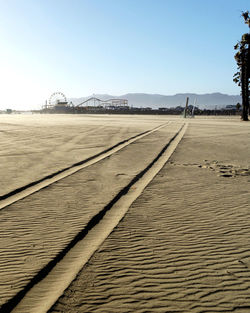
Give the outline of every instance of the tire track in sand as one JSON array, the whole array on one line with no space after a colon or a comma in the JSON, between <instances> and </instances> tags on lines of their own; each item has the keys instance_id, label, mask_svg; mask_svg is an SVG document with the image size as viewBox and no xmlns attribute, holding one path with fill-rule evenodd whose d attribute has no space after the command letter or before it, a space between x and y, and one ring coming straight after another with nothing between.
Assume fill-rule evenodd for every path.
<instances>
[{"instance_id":1,"label":"tire track in sand","mask_svg":"<svg viewBox=\"0 0 250 313\"><path fill-rule=\"evenodd\" d=\"M9 312L28 313L34 312L38 313L43 312L47 312L50 308L62 294L76 276L80 270L117 225L123 217L131 205L162 168L175 150L182 138L187 128L187 124L183 124L180 128L164 147L151 163L131 180L129 184L118 193L109 204L104 207L101 211L92 218L84 229L76 235L74 239L50 262L42 269L38 273L26 286L26 287L17 294L5 304L1 307L0 312Z\"/></svg>"},{"instance_id":2,"label":"tire track in sand","mask_svg":"<svg viewBox=\"0 0 250 313\"><path fill-rule=\"evenodd\" d=\"M149 130L145 131L122 141L108 148L103 151L88 158L51 174L38 180L32 182L22 187L16 189L4 195L0 196L0 210L5 208L13 203L30 195L64 178L73 174L82 169L92 165L108 157L117 152L125 147L146 136L157 131L162 128L168 124L168 122Z\"/></svg>"}]
</instances>

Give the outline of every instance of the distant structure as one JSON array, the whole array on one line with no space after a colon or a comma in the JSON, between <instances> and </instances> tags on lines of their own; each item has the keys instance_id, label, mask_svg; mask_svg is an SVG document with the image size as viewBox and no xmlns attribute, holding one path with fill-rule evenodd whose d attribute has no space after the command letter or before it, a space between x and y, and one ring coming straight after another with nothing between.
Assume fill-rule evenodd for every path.
<instances>
[{"instance_id":1,"label":"distant structure","mask_svg":"<svg viewBox=\"0 0 250 313\"><path fill-rule=\"evenodd\" d=\"M91 97L76 106L77 107L102 107L107 109L120 108L128 107L128 100L126 99L116 99L114 98L106 100L102 100L95 97Z\"/></svg>"},{"instance_id":2,"label":"distant structure","mask_svg":"<svg viewBox=\"0 0 250 313\"><path fill-rule=\"evenodd\" d=\"M58 110L56 109L66 108L68 104L68 102L66 96L61 92L56 92L52 93L48 100L45 101L45 105L43 106L43 110L49 110L53 109Z\"/></svg>"},{"instance_id":3,"label":"distant structure","mask_svg":"<svg viewBox=\"0 0 250 313\"><path fill-rule=\"evenodd\" d=\"M91 97L77 105L75 107L72 102L68 103L66 96L61 92L54 92L49 98L49 99L45 101L45 105L42 107L42 111L46 113L46 112L51 113L84 113L87 111L94 111L92 112L98 111L121 110L121 111L125 110L129 110L128 101L127 99L121 99L115 98L106 100L102 100L95 97Z\"/></svg>"},{"instance_id":4,"label":"distant structure","mask_svg":"<svg viewBox=\"0 0 250 313\"><path fill-rule=\"evenodd\" d=\"M188 107L189 97L187 97L186 100L186 104L184 112L184 118L186 118L187 114Z\"/></svg>"}]
</instances>

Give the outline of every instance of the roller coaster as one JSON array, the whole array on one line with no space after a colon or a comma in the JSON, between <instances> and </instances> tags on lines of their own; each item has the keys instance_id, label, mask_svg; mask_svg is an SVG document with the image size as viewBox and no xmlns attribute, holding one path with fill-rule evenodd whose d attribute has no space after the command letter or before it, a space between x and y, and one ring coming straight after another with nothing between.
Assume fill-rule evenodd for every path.
<instances>
[{"instance_id":1,"label":"roller coaster","mask_svg":"<svg viewBox=\"0 0 250 313\"><path fill-rule=\"evenodd\" d=\"M92 98L89 98L80 103L81 104L76 105L76 107L102 107L106 108L117 107L127 107L128 105L128 100L126 99L119 99L114 98L106 100L102 100L98 98L94 97L90 97Z\"/></svg>"},{"instance_id":2,"label":"roller coaster","mask_svg":"<svg viewBox=\"0 0 250 313\"><path fill-rule=\"evenodd\" d=\"M73 103L68 103L66 96L61 92L54 92L49 98L46 102L42 109L49 112L56 110L56 111L60 110L61 111L71 111L80 112L83 110L88 110L105 109L110 110L130 108L128 106L128 101L129 100L125 99L114 98L106 100L102 100L98 98L94 97L91 97L76 105L73 105Z\"/></svg>"}]
</instances>

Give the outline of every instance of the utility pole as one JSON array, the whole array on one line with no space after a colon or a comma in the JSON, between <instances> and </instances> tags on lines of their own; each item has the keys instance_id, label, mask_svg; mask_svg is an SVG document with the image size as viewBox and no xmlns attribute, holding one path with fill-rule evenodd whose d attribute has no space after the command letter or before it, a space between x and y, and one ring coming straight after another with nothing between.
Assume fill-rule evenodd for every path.
<instances>
[{"instance_id":1,"label":"utility pole","mask_svg":"<svg viewBox=\"0 0 250 313\"><path fill-rule=\"evenodd\" d=\"M186 118L187 111L189 99L189 97L187 97L186 102L186 104L184 114L184 118Z\"/></svg>"}]
</instances>

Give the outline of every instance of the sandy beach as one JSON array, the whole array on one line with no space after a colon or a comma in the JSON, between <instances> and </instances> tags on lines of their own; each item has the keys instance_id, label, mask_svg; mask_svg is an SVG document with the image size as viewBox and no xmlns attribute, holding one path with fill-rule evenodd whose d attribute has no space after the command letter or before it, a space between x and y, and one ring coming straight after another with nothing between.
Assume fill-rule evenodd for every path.
<instances>
[{"instance_id":1,"label":"sandy beach","mask_svg":"<svg viewBox=\"0 0 250 313\"><path fill-rule=\"evenodd\" d=\"M140 118L139 123L136 117L132 116L118 116L114 119L111 115L105 117L98 115L89 116L71 115L31 115L2 115L0 116L1 126L0 132L1 134L0 170L2 179L0 181L0 196L20 187L96 154L124 139L129 137L165 122L165 118L150 117Z\"/></svg>"},{"instance_id":2,"label":"sandy beach","mask_svg":"<svg viewBox=\"0 0 250 313\"><path fill-rule=\"evenodd\" d=\"M98 215L105 207L107 212L121 209L120 200L138 189L137 185L162 159L165 153L169 154L165 163L148 178L147 184L138 191L134 200L117 226L112 226L106 238L100 231L96 236L101 238L98 246L85 263L76 273L68 286L62 289L51 301L55 303L49 312L250 312L250 306L250 217L249 205L250 199L250 129L248 123L240 122L239 117L227 118L204 118L184 119L179 117L157 116L74 116L56 115L4 116L0 117L1 145L1 196L88 158L124 141L126 145L99 160L88 166L15 202L0 210L0 312L40 312L33 307L37 296L28 296L65 258L77 244L86 241L87 236L95 232L101 222L109 226L110 218L106 213L102 216ZM41 271L52 262L51 267L46 273ZM59 280L63 281L65 274L61 270ZM133 142L127 140L137 135ZM67 266L72 267L70 257ZM53 294L45 284L48 293ZM89 222L95 219L90 227Z\"/></svg>"}]
</instances>

